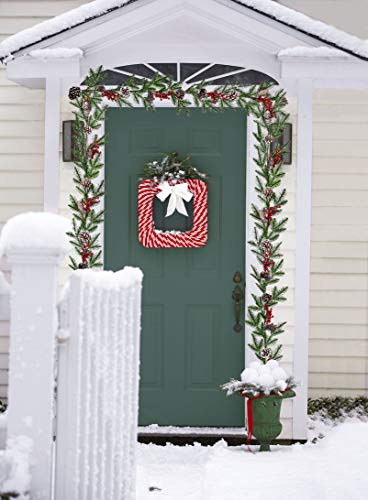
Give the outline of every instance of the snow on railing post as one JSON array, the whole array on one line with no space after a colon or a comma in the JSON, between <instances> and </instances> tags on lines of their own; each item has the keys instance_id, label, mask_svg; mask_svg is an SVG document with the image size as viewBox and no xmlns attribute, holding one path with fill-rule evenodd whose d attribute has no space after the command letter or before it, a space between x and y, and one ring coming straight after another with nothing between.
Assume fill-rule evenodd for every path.
<instances>
[{"instance_id":1,"label":"snow on railing post","mask_svg":"<svg viewBox=\"0 0 368 500\"><path fill-rule=\"evenodd\" d=\"M8 440L15 439L20 436L26 436L33 441L32 463L31 496L32 500L51 500L53 427L54 411L55 337L57 329L57 274L59 263L69 249L68 241L65 233L70 222L60 216L44 213L30 213L14 217L4 227L0 241L0 249L7 257L11 267L12 281L10 323L9 399L8 416Z\"/></svg>"},{"instance_id":2,"label":"snow on railing post","mask_svg":"<svg viewBox=\"0 0 368 500\"><path fill-rule=\"evenodd\" d=\"M84 270L76 271L71 277L66 304L68 321L64 327L70 335L65 335L59 349L56 461L56 500L135 500L135 458L137 435L140 325L142 274L139 269L125 268L117 273L102 271Z\"/></svg>"}]
</instances>

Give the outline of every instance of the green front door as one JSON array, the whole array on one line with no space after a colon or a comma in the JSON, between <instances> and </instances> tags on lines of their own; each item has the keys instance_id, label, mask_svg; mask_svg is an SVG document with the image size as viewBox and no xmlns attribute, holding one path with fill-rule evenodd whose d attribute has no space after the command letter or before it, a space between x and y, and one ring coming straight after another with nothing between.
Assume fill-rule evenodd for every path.
<instances>
[{"instance_id":1,"label":"green front door","mask_svg":"<svg viewBox=\"0 0 368 500\"><path fill-rule=\"evenodd\" d=\"M142 346L141 350L140 425L152 424L198 426L242 426L244 419L244 404L241 397L226 398L219 386L231 377L238 377L244 365L244 334L234 332L235 311L232 293L235 284L232 278L238 270L244 279L245 228L246 117L243 112L228 110L222 113L206 113L194 108L188 116L177 114L176 110L162 108L152 113L138 108L126 109L110 108L106 118L106 183L104 247L105 269L117 270L126 265L139 266L144 273ZM196 249L149 249L139 245L137 228L137 190L138 178L146 162L161 158L164 152L176 151L182 159L190 155L195 166L209 174L209 237L206 246Z\"/></svg>"}]
</instances>

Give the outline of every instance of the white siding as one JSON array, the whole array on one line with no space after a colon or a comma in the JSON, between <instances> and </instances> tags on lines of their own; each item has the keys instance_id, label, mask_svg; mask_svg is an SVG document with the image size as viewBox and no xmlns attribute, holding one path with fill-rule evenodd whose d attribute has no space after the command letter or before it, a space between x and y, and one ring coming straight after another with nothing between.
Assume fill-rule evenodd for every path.
<instances>
[{"instance_id":1,"label":"white siding","mask_svg":"<svg viewBox=\"0 0 368 500\"><path fill-rule=\"evenodd\" d=\"M310 373L309 379L310 395L337 394L353 395L367 393L368 385L368 198L368 91L321 90L314 93L314 146L312 213L311 276Z\"/></svg>"}]
</instances>

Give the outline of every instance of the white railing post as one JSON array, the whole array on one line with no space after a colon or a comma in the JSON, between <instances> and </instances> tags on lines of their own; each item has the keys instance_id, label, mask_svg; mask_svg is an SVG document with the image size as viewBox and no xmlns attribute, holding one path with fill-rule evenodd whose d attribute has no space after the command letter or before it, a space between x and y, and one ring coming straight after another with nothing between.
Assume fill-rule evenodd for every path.
<instances>
[{"instance_id":1,"label":"white railing post","mask_svg":"<svg viewBox=\"0 0 368 500\"><path fill-rule=\"evenodd\" d=\"M139 356L142 274L138 269L126 268L116 273L88 270L78 271L72 274L66 303L67 321L63 327L67 334L59 349L56 460L56 500L135 500L135 478L138 411Z\"/></svg>"},{"instance_id":2,"label":"white railing post","mask_svg":"<svg viewBox=\"0 0 368 500\"><path fill-rule=\"evenodd\" d=\"M59 263L66 253L56 248L13 248L7 251L8 260L11 266L12 276L11 308L9 380L8 439L22 435L31 438L33 442L31 496L32 500L51 500L53 424L54 413L55 341L57 326L57 272Z\"/></svg>"}]
</instances>

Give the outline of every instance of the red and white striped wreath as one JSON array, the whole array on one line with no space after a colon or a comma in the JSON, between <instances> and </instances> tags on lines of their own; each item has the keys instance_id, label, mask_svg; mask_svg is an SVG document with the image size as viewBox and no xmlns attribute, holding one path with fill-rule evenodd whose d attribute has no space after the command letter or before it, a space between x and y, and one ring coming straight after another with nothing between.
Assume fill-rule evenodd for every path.
<instances>
[{"instance_id":1,"label":"red and white striped wreath","mask_svg":"<svg viewBox=\"0 0 368 500\"><path fill-rule=\"evenodd\" d=\"M151 248L176 248L180 247L189 248L199 248L206 244L208 237L208 205L207 196L208 190L207 183L198 179L183 179L176 183L186 183L190 192L193 194L193 225L191 230L187 232L167 232L156 230L153 217L153 201L155 197L160 191L160 184L150 179L141 182L138 187L138 229L139 241L144 247Z\"/></svg>"}]
</instances>

